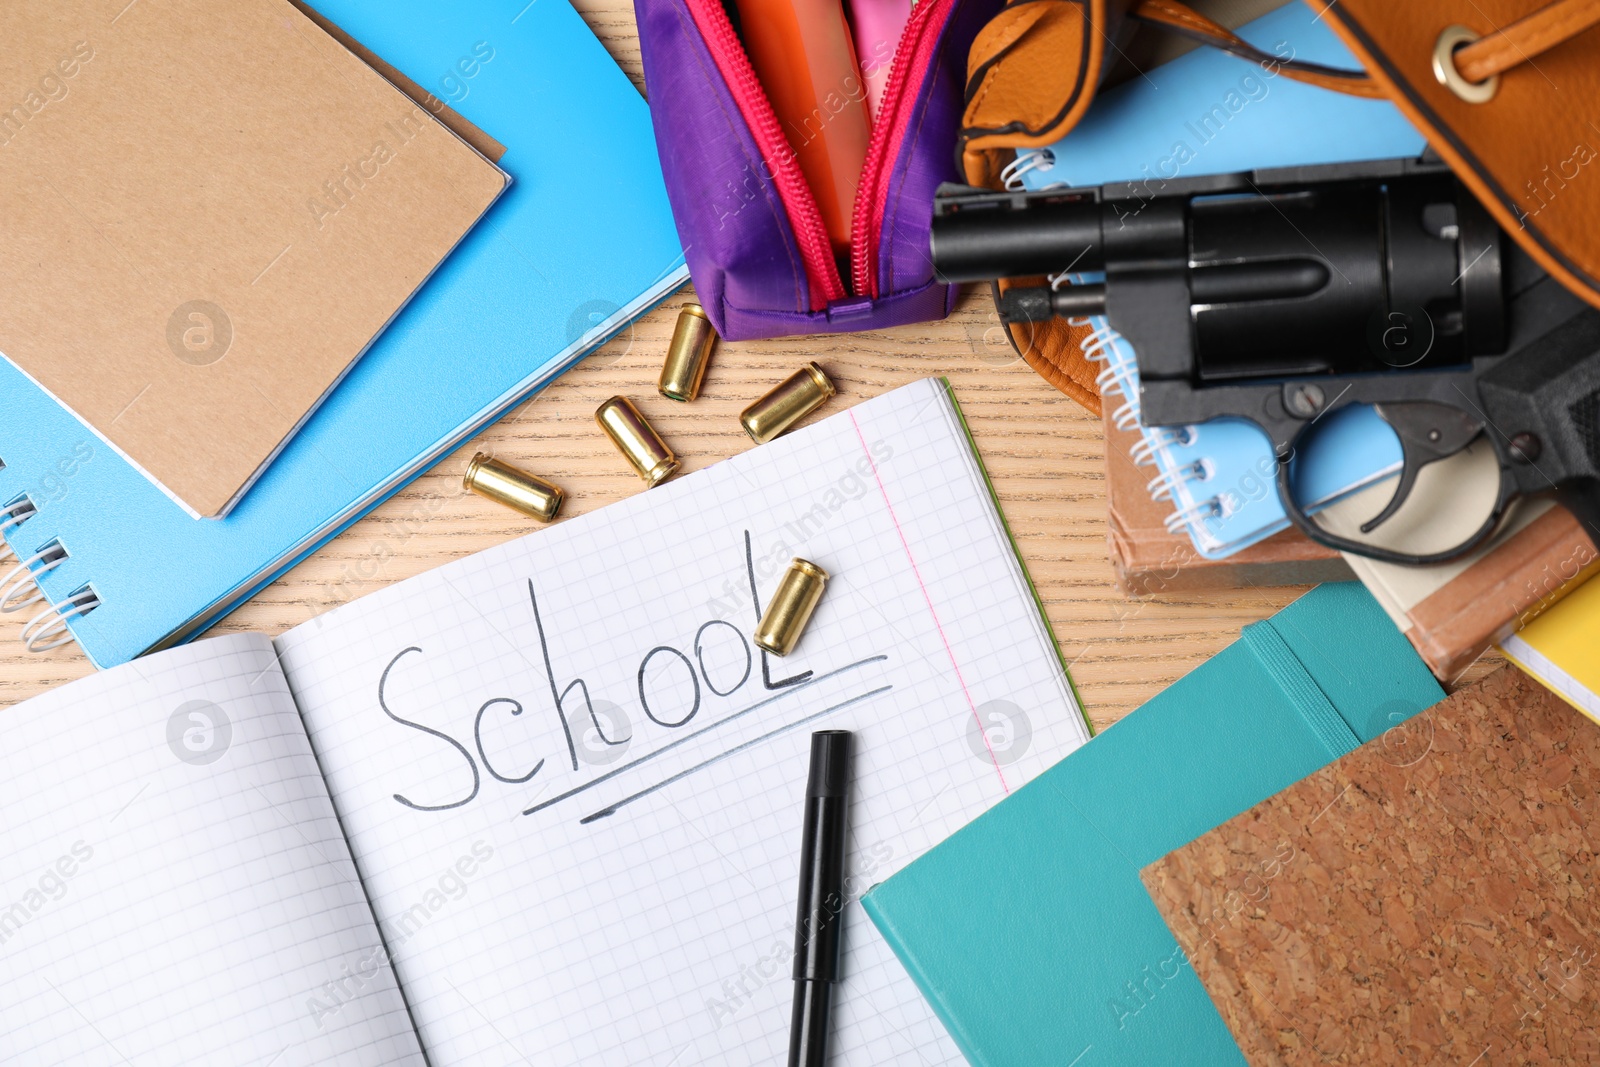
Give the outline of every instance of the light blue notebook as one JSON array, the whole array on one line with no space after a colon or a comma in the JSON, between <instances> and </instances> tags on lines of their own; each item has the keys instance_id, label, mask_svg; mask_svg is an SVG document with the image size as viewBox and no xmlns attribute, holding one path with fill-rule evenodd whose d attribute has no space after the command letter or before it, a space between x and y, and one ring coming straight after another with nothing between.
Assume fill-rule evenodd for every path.
<instances>
[{"instance_id":1,"label":"light blue notebook","mask_svg":"<svg viewBox=\"0 0 1600 1067\"><path fill-rule=\"evenodd\" d=\"M1256 426L1241 419L1220 419L1182 427L1142 427L1140 415L1137 362L1130 344L1100 315L1086 319L1092 331L1082 346L1086 360L1103 365L1097 381L1103 396L1124 398L1111 417L1120 430L1138 430L1142 438L1130 453L1134 463L1154 471L1148 487L1154 499L1170 502L1173 509L1167 520L1168 531L1187 533L1200 556L1222 559L1291 525L1276 490L1277 462L1270 438ZM1298 451L1294 468L1294 485L1302 507L1311 513L1355 491L1398 474L1403 461L1397 434L1369 405L1347 405L1321 418L1315 428L1315 446Z\"/></svg>"},{"instance_id":2,"label":"light blue notebook","mask_svg":"<svg viewBox=\"0 0 1600 1067\"><path fill-rule=\"evenodd\" d=\"M862 903L973 1067L1158 1067L1162 1065L1244 1066L1244 1058L1140 881L1140 869L1443 698L1444 694L1405 638L1358 582L1320 586L1270 619L1250 625L1233 644L864 896Z\"/></svg>"},{"instance_id":3,"label":"light blue notebook","mask_svg":"<svg viewBox=\"0 0 1600 1067\"><path fill-rule=\"evenodd\" d=\"M17 523L25 507L14 508L5 537L22 562L31 561L44 598L9 617L39 622L28 634L39 648L65 636L37 611L60 605L71 633L102 668L195 635L685 281L688 276L661 179L647 105L566 0L318 0L321 12L508 148L500 164L515 179L510 189L357 364L226 519L197 521L188 516L8 363L0 361L0 509L29 499L36 511ZM16 605L32 586L24 580L2 589ZM579 148L604 138L605 166Z\"/></svg>"},{"instance_id":4,"label":"light blue notebook","mask_svg":"<svg viewBox=\"0 0 1600 1067\"><path fill-rule=\"evenodd\" d=\"M1062 184L1078 186L1147 179L1157 193L1162 179L1280 167L1421 155L1426 141L1389 101L1358 98L1268 73L1255 63L1206 46L1100 94L1081 122L1067 136L1049 148L1021 151L1004 175L1010 188L1034 190ZM1345 69L1359 69L1359 62L1306 4L1295 1L1239 28L1238 35L1268 53Z\"/></svg>"}]
</instances>

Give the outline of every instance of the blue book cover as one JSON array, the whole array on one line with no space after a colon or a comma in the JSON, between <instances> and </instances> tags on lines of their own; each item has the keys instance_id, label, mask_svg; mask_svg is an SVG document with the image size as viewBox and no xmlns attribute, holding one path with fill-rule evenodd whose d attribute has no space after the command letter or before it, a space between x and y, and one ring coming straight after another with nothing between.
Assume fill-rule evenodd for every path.
<instances>
[{"instance_id":1,"label":"blue book cover","mask_svg":"<svg viewBox=\"0 0 1600 1067\"><path fill-rule=\"evenodd\" d=\"M1140 881L1140 869L1437 702L1445 695L1418 656L1371 596L1356 582L1320 586L1270 619L1247 626L1239 640L863 897L864 906L973 1067L1100 1067L1172 1064L1244 1065L1244 1058Z\"/></svg>"},{"instance_id":2,"label":"blue book cover","mask_svg":"<svg viewBox=\"0 0 1600 1067\"><path fill-rule=\"evenodd\" d=\"M508 149L499 163L514 179L510 188L312 416L236 508L223 520L193 520L12 366L0 360L0 509L30 501L34 512L5 531L13 552L33 570L43 599L11 616L21 620L53 605L64 605L72 635L102 668L191 638L675 289L688 278L661 177L647 104L566 0L318 0L317 10Z\"/></svg>"},{"instance_id":3,"label":"blue book cover","mask_svg":"<svg viewBox=\"0 0 1600 1067\"><path fill-rule=\"evenodd\" d=\"M1066 137L1047 149L1020 151L1008 174L1014 187L1036 190L1055 185L1079 186L1145 180L1158 190L1162 179L1270 168L1421 155L1427 142L1390 101L1353 96L1294 81L1281 72L1206 46L1102 93L1078 125ZM1271 55L1345 69L1359 69L1360 63L1308 4L1290 3L1239 28L1240 37Z\"/></svg>"}]
</instances>

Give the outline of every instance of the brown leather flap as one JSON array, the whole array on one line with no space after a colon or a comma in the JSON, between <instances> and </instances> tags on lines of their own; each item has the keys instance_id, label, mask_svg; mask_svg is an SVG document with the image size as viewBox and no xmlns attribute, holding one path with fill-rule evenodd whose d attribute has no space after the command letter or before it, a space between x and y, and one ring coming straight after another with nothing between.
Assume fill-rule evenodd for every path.
<instances>
[{"instance_id":1,"label":"brown leather flap","mask_svg":"<svg viewBox=\"0 0 1600 1067\"><path fill-rule=\"evenodd\" d=\"M979 33L969 54L967 105L963 119L964 158L970 182L977 185L997 185L999 149L1049 145L1074 125L1088 107L1106 70L1105 53L1136 0L1024 0L1006 7Z\"/></svg>"},{"instance_id":2,"label":"brown leather flap","mask_svg":"<svg viewBox=\"0 0 1600 1067\"><path fill-rule=\"evenodd\" d=\"M1600 28L1586 28L1502 72L1491 99L1477 104L1462 98L1434 73L1434 56L1442 33L1457 25L1484 39L1552 6L1548 0L1308 0L1328 21L1406 115L1494 215L1501 226L1543 266L1585 299L1600 307Z\"/></svg>"}]
</instances>

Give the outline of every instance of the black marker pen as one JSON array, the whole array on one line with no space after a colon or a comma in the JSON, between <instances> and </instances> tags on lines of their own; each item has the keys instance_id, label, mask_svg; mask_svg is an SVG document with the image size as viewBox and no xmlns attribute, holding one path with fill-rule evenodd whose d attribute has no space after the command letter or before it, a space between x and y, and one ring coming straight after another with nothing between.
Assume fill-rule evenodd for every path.
<instances>
[{"instance_id":1,"label":"black marker pen","mask_svg":"<svg viewBox=\"0 0 1600 1067\"><path fill-rule=\"evenodd\" d=\"M839 730L813 732L803 827L793 975L796 983L788 1067L822 1067L826 1064L832 984L838 980L844 905L845 842L847 827L847 795L851 772L851 732Z\"/></svg>"}]
</instances>

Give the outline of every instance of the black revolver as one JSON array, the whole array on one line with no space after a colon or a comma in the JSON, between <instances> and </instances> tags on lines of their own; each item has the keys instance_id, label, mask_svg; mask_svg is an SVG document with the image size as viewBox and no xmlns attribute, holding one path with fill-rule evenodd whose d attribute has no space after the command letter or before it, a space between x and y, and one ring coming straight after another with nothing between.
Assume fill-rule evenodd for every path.
<instances>
[{"instance_id":1,"label":"black revolver","mask_svg":"<svg viewBox=\"0 0 1600 1067\"><path fill-rule=\"evenodd\" d=\"M1000 299L1001 317L1012 323L1102 314L1136 352L1142 419L1149 426L1189 425L1224 416L1248 419L1267 433L1278 456L1278 496L1294 524L1323 545L1390 562L1427 563L1452 559L1490 538L1518 497L1554 492L1600 542L1600 313L1566 290L1510 241L1443 164L1424 158L1327 165L1007 194L946 185L936 200L930 245L936 273L945 282L1103 273L1103 283L1009 289ZM1501 479L1492 510L1470 536L1443 551L1405 552L1330 532L1311 519L1292 492L1296 445L1320 416L1348 404L1370 404L1398 435L1404 464L1393 497L1360 531L1370 533L1394 516L1409 497L1419 471L1486 436L1498 461Z\"/></svg>"}]
</instances>

